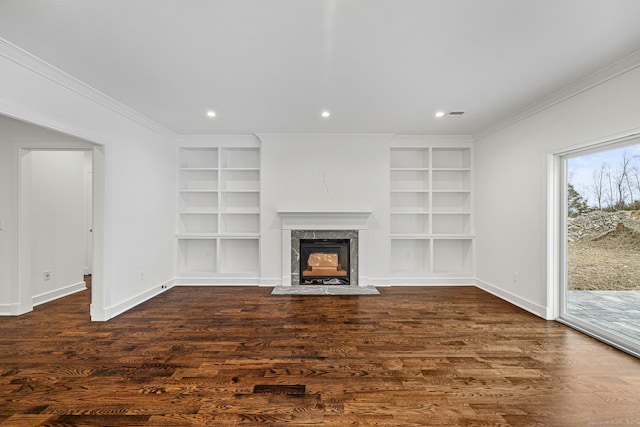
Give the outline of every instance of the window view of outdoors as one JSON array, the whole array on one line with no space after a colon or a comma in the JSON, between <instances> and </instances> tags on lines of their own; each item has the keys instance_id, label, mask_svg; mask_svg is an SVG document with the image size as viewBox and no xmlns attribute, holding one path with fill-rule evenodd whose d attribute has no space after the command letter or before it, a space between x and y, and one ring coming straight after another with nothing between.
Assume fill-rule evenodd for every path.
<instances>
[{"instance_id":1,"label":"window view of outdoors","mask_svg":"<svg viewBox=\"0 0 640 427\"><path fill-rule=\"evenodd\" d=\"M567 314L640 344L640 144L625 147L568 159L567 211L569 217L567 223L567 272L565 296Z\"/></svg>"}]
</instances>

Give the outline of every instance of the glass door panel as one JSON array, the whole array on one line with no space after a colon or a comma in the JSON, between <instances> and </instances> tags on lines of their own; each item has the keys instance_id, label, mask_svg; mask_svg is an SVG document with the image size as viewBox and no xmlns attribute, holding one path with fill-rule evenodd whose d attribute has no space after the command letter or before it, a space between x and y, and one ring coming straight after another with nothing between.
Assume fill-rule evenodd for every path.
<instances>
[{"instance_id":1,"label":"glass door panel","mask_svg":"<svg viewBox=\"0 0 640 427\"><path fill-rule=\"evenodd\" d=\"M562 281L560 319L597 337L632 352L640 354L640 144L636 144L614 147L609 146L599 151L592 150L570 154L564 158L565 179L563 184L565 198L564 221L564 277Z\"/></svg>"}]
</instances>

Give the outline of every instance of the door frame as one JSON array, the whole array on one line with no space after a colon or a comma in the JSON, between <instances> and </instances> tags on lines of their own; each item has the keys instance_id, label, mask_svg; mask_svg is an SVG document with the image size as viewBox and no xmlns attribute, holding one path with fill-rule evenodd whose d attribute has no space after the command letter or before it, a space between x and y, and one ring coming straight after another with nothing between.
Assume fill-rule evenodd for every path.
<instances>
[{"instance_id":1,"label":"door frame","mask_svg":"<svg viewBox=\"0 0 640 427\"><path fill-rule=\"evenodd\" d=\"M88 142L48 142L18 143L14 144L14 158L17 163L18 221L18 279L12 294L12 300L16 310L13 314L18 315L33 311L33 287L31 273L32 258L30 204L30 165L27 157L34 151L79 151L92 153L92 168L98 170L93 173L92 191L93 219L94 234L92 248L92 261L94 272L101 272L92 277L91 307L92 319L95 306L101 307L104 300L104 281L102 275L104 271L104 232L95 233L95 229L104 230L104 162L103 147Z\"/></svg>"},{"instance_id":2,"label":"door frame","mask_svg":"<svg viewBox=\"0 0 640 427\"><path fill-rule=\"evenodd\" d=\"M620 147L640 138L640 127L626 132L585 142L547 153L547 309L546 316L547 320L555 320L612 346L640 358L640 350L637 344L617 335L567 314L564 291L567 273L567 203L566 159L574 155L594 153L604 151L608 148Z\"/></svg>"}]
</instances>

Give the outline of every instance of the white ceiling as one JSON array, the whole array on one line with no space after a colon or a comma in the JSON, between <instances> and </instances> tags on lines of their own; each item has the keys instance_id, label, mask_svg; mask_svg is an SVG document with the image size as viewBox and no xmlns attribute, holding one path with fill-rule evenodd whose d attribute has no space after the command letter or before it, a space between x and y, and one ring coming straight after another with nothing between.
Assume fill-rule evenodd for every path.
<instances>
[{"instance_id":1,"label":"white ceiling","mask_svg":"<svg viewBox=\"0 0 640 427\"><path fill-rule=\"evenodd\" d=\"M147 0L1 0L0 5L0 37L16 45L179 134L221 134L337 132L419 134L471 134L640 49L640 0ZM463 117L434 119L434 113L440 109L465 111ZM323 109L332 111L329 120L319 117ZM204 115L211 108L218 116L212 120Z\"/></svg>"}]
</instances>

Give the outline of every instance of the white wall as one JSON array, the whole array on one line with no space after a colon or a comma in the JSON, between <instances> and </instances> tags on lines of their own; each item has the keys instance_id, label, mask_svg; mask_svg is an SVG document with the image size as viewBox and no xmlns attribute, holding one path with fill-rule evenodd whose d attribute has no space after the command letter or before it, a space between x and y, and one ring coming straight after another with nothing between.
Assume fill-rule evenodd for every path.
<instances>
[{"instance_id":1,"label":"white wall","mask_svg":"<svg viewBox=\"0 0 640 427\"><path fill-rule=\"evenodd\" d=\"M546 264L547 244L546 239L547 153L640 128L640 68L636 68L581 93L495 133L476 141L475 156L476 195L477 275L479 285L541 316L545 316L547 301ZM513 281L513 272L518 273L519 281Z\"/></svg>"},{"instance_id":2,"label":"white wall","mask_svg":"<svg viewBox=\"0 0 640 427\"><path fill-rule=\"evenodd\" d=\"M30 217L31 239L30 245L32 292L36 303L45 302L70 289L79 285L83 288L83 268L85 249L86 196L84 174L84 152L67 150L53 151L34 150L29 154L31 179L29 189L23 189L30 193ZM44 271L50 271L50 280L45 280Z\"/></svg>"},{"instance_id":3,"label":"white wall","mask_svg":"<svg viewBox=\"0 0 640 427\"><path fill-rule=\"evenodd\" d=\"M356 135L350 136L312 135L259 135L262 142L261 151L261 246L261 276L267 284L282 283L282 227L278 211L372 211L369 226L369 278L376 285L381 280L386 280L388 273L388 254L389 158L389 135Z\"/></svg>"},{"instance_id":4,"label":"white wall","mask_svg":"<svg viewBox=\"0 0 640 427\"><path fill-rule=\"evenodd\" d=\"M100 277L94 277L92 319L105 320L161 292L163 285L170 285L174 276L173 238L175 218L175 186L176 152L171 133L114 101L98 93L23 52L5 43L0 43L0 91L3 95L0 101L0 114L21 119L98 143L104 147L105 167L105 229L95 231L105 235L103 258L106 268ZM3 282L0 305L15 304L15 290L5 292L16 285L15 279ZM13 222L3 231L9 234L16 233ZM10 179L8 189L15 188L15 179Z\"/></svg>"}]
</instances>

